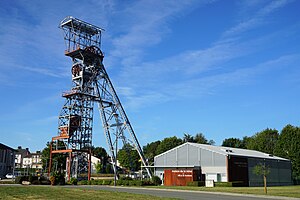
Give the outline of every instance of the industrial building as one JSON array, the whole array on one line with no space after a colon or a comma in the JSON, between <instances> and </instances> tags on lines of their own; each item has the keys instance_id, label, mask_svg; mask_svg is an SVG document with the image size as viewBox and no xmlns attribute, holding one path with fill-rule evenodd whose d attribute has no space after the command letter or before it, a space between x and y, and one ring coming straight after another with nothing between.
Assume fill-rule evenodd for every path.
<instances>
[{"instance_id":1,"label":"industrial building","mask_svg":"<svg viewBox=\"0 0 300 200\"><path fill-rule=\"evenodd\" d=\"M8 173L12 173L13 171L14 166L15 150L12 148L5 145L1 143L0 144L0 179L4 177Z\"/></svg>"},{"instance_id":2,"label":"industrial building","mask_svg":"<svg viewBox=\"0 0 300 200\"><path fill-rule=\"evenodd\" d=\"M224 147L193 143L188 142L154 157L154 171L155 175L160 177L163 181L169 185L184 185L186 177L190 177L192 176L187 174L198 169L200 175L195 179L195 176L192 180L212 180L216 182L238 182L243 186L259 186L263 185L263 177L254 174L253 170L256 165L261 164L268 166L270 170L270 173L267 177L268 186L283 185L292 185L292 178L291 161L283 158L252 150ZM168 175L173 171L174 171L173 175ZM177 177L174 173L178 173ZM174 181L170 181L171 178Z\"/></svg>"}]
</instances>

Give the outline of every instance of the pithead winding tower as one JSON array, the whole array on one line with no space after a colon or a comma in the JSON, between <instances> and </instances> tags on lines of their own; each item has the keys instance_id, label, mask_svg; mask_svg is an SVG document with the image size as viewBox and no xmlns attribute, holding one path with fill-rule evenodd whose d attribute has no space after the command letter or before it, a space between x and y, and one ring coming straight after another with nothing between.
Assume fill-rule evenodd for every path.
<instances>
[{"instance_id":1,"label":"pithead winding tower","mask_svg":"<svg viewBox=\"0 0 300 200\"><path fill-rule=\"evenodd\" d=\"M93 117L94 103L97 103L101 118L106 140L115 170L116 170L116 158L118 141L120 140L123 144L130 144L136 149L141 159L142 163L145 167L149 176L151 177L151 171L146 167L147 163L137 138L109 77L104 67L103 62L104 55L101 50L101 34L103 29L70 16L62 20L59 26L63 31L66 48L65 55L71 58L73 63L71 71L72 75L72 87L70 91L63 94L65 102L59 116L58 129L58 135L52 138L50 149L50 157L49 174L51 170L53 154L67 154L66 172L68 181L72 177L78 178L83 177L90 179L91 169L91 158L92 136Z\"/></svg>"}]
</instances>

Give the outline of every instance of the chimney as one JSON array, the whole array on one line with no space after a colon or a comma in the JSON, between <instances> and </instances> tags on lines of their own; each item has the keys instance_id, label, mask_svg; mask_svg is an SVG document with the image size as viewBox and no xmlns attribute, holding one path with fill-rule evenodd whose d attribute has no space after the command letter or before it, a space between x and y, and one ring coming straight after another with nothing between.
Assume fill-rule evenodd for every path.
<instances>
[{"instance_id":1,"label":"chimney","mask_svg":"<svg viewBox=\"0 0 300 200\"><path fill-rule=\"evenodd\" d=\"M30 154L29 149L30 148L26 148L26 155L29 155Z\"/></svg>"},{"instance_id":2,"label":"chimney","mask_svg":"<svg viewBox=\"0 0 300 200\"><path fill-rule=\"evenodd\" d=\"M22 147L20 146L18 146L18 149L22 149Z\"/></svg>"}]
</instances>

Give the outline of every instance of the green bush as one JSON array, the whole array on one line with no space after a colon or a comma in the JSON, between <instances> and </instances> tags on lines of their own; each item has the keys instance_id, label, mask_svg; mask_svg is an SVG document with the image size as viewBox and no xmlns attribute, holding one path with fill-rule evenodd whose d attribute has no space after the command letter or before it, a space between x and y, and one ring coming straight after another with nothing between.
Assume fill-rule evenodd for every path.
<instances>
[{"instance_id":1,"label":"green bush","mask_svg":"<svg viewBox=\"0 0 300 200\"><path fill-rule=\"evenodd\" d=\"M246 186L244 182L242 181L233 181L232 183L232 187L245 187Z\"/></svg>"},{"instance_id":2,"label":"green bush","mask_svg":"<svg viewBox=\"0 0 300 200\"><path fill-rule=\"evenodd\" d=\"M153 184L157 186L162 184L162 183L161 179L157 176L153 176L152 179Z\"/></svg>"},{"instance_id":3,"label":"green bush","mask_svg":"<svg viewBox=\"0 0 300 200\"><path fill-rule=\"evenodd\" d=\"M203 181L190 181L192 182L187 182L187 186L193 186L197 187L201 186L205 186L205 182Z\"/></svg>"},{"instance_id":4,"label":"green bush","mask_svg":"<svg viewBox=\"0 0 300 200\"><path fill-rule=\"evenodd\" d=\"M69 182L71 185L77 185L78 181L76 178L72 177Z\"/></svg>"},{"instance_id":5,"label":"green bush","mask_svg":"<svg viewBox=\"0 0 300 200\"><path fill-rule=\"evenodd\" d=\"M78 185L88 185L88 180L80 180L82 181L78 181Z\"/></svg>"},{"instance_id":6,"label":"green bush","mask_svg":"<svg viewBox=\"0 0 300 200\"><path fill-rule=\"evenodd\" d=\"M50 185L51 184L49 180L40 180L40 184L43 185Z\"/></svg>"},{"instance_id":7,"label":"green bush","mask_svg":"<svg viewBox=\"0 0 300 200\"><path fill-rule=\"evenodd\" d=\"M36 185L40 185L41 184L39 180L33 180L31 183L31 184Z\"/></svg>"},{"instance_id":8,"label":"green bush","mask_svg":"<svg viewBox=\"0 0 300 200\"><path fill-rule=\"evenodd\" d=\"M232 182L215 182L214 185L216 187L232 187Z\"/></svg>"},{"instance_id":9,"label":"green bush","mask_svg":"<svg viewBox=\"0 0 300 200\"><path fill-rule=\"evenodd\" d=\"M103 180L102 185L109 185L114 182L110 180Z\"/></svg>"},{"instance_id":10,"label":"green bush","mask_svg":"<svg viewBox=\"0 0 300 200\"><path fill-rule=\"evenodd\" d=\"M154 184L151 180L147 179L148 180L142 180L142 185L145 186L153 186Z\"/></svg>"},{"instance_id":11,"label":"green bush","mask_svg":"<svg viewBox=\"0 0 300 200\"><path fill-rule=\"evenodd\" d=\"M243 181L234 181L232 182L215 182L214 185L215 183L215 187L240 187L245 186L245 185Z\"/></svg>"},{"instance_id":12,"label":"green bush","mask_svg":"<svg viewBox=\"0 0 300 200\"><path fill-rule=\"evenodd\" d=\"M140 180L131 180L133 181L129 181L129 186L142 186L142 181Z\"/></svg>"},{"instance_id":13,"label":"green bush","mask_svg":"<svg viewBox=\"0 0 300 200\"><path fill-rule=\"evenodd\" d=\"M128 177L124 176L126 177L121 177L120 181L121 180L134 180L130 177Z\"/></svg>"}]
</instances>

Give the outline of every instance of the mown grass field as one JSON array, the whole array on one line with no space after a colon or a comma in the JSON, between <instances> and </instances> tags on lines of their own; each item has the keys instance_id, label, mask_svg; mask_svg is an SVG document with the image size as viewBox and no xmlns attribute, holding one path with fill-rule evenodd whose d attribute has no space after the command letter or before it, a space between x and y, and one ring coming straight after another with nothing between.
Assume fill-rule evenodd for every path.
<instances>
[{"instance_id":1,"label":"mown grass field","mask_svg":"<svg viewBox=\"0 0 300 200\"><path fill-rule=\"evenodd\" d=\"M200 187L177 186L151 186L154 188L167 189L188 190L199 191L216 192L237 193L244 194L265 195L263 187L216 187L212 188ZM268 194L266 195L273 196L278 196L293 197L300 198L300 185L296 185L298 186L284 186L272 187L268 187Z\"/></svg>"},{"instance_id":2,"label":"mown grass field","mask_svg":"<svg viewBox=\"0 0 300 200\"><path fill-rule=\"evenodd\" d=\"M61 199L100 199L107 200L107 199L116 200L168 200L172 198L161 198L153 196L148 195L130 194L131 193L113 192L87 189L75 188L68 188L57 186L58 187L48 186L8 186L0 185L0 199L10 200L29 199Z\"/></svg>"}]
</instances>

